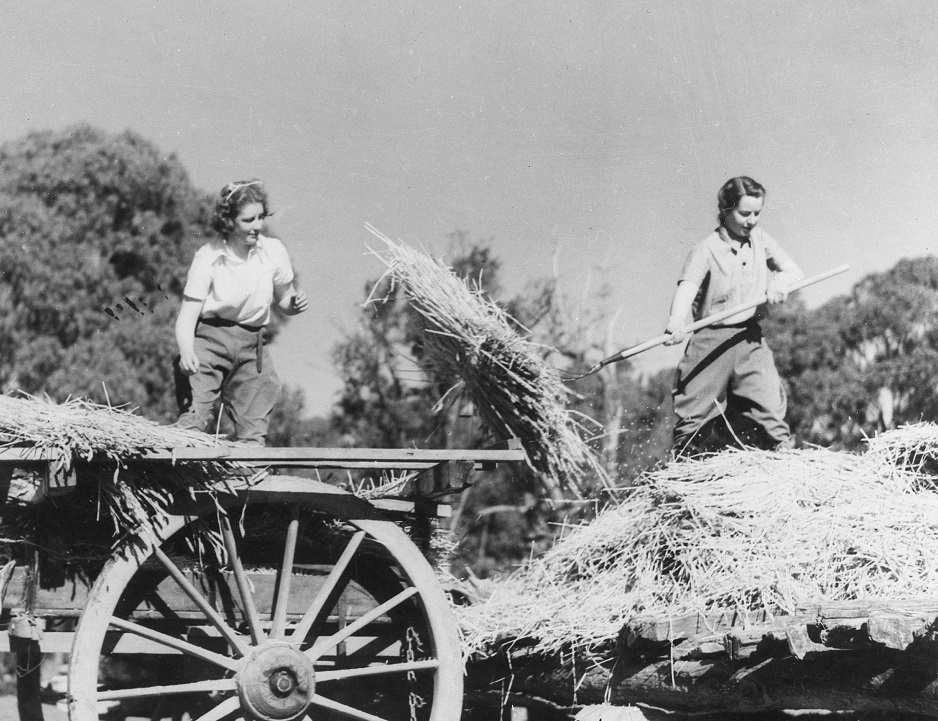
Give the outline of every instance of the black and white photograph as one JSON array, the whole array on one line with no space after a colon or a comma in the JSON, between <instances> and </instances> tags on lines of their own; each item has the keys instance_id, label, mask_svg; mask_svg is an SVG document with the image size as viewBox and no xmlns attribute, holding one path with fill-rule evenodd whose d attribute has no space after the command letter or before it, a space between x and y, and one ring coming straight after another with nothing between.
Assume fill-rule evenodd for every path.
<instances>
[{"instance_id":1,"label":"black and white photograph","mask_svg":"<svg viewBox=\"0 0 938 721\"><path fill-rule=\"evenodd\" d=\"M0 721L925 721L938 718L938 7L932 0L388 0L204 0L33 0L2 5L0 48Z\"/></svg>"}]
</instances>

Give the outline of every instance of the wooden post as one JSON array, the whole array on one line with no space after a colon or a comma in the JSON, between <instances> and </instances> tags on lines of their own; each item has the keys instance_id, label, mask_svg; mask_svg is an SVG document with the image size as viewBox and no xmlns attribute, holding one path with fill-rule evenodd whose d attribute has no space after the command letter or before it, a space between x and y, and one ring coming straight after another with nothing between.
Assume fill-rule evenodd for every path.
<instances>
[{"instance_id":1,"label":"wooden post","mask_svg":"<svg viewBox=\"0 0 938 721\"><path fill-rule=\"evenodd\" d=\"M437 498L463 490L467 485L474 466L472 461L455 460L442 462L422 473L414 479L411 490L414 498L414 519L411 536L413 541L425 555L430 549L433 526L436 520Z\"/></svg>"},{"instance_id":2,"label":"wooden post","mask_svg":"<svg viewBox=\"0 0 938 721\"><path fill-rule=\"evenodd\" d=\"M27 577L27 611L11 623L9 633L11 649L16 653L16 675L17 705L20 721L43 721L43 714L41 702L41 665L42 655L39 642L42 634L42 620L33 616L36 589L39 582L39 551L34 549Z\"/></svg>"}]
</instances>

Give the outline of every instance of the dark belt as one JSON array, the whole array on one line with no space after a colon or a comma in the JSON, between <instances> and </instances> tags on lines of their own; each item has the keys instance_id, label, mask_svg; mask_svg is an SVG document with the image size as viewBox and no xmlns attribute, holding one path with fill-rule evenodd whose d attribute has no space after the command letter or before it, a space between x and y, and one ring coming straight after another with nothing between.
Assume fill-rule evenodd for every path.
<instances>
[{"instance_id":1,"label":"dark belt","mask_svg":"<svg viewBox=\"0 0 938 721\"><path fill-rule=\"evenodd\" d=\"M710 327L720 329L757 329L761 330L761 325L759 321L752 319L748 319L748 320L732 324L726 324L714 325Z\"/></svg>"},{"instance_id":2,"label":"dark belt","mask_svg":"<svg viewBox=\"0 0 938 721\"><path fill-rule=\"evenodd\" d=\"M217 317L200 317L199 322L214 327L219 327L223 328L236 326L252 333L256 333L256 364L258 373L261 373L263 369L263 352L265 332L265 325L255 326Z\"/></svg>"},{"instance_id":3,"label":"dark belt","mask_svg":"<svg viewBox=\"0 0 938 721\"><path fill-rule=\"evenodd\" d=\"M723 325L715 325L710 327L714 330L725 330L733 332L733 338L738 338L746 340L750 342L761 342L763 335L761 325L759 321L753 319L749 319L740 323Z\"/></svg>"}]
</instances>

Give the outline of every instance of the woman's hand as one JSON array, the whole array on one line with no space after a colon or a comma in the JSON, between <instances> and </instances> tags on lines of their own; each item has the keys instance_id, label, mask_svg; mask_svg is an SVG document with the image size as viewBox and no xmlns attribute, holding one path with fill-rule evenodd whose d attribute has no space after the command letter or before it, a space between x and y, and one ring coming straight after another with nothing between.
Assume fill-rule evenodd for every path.
<instances>
[{"instance_id":1,"label":"woman's hand","mask_svg":"<svg viewBox=\"0 0 938 721\"><path fill-rule=\"evenodd\" d=\"M187 375L195 375L199 369L200 362L198 357L193 349L189 349L180 353L179 366L182 371Z\"/></svg>"},{"instance_id":2,"label":"woman's hand","mask_svg":"<svg viewBox=\"0 0 938 721\"><path fill-rule=\"evenodd\" d=\"M291 296L290 307L290 314L297 314L306 311L308 308L308 298L304 291L298 290Z\"/></svg>"},{"instance_id":3,"label":"woman's hand","mask_svg":"<svg viewBox=\"0 0 938 721\"><path fill-rule=\"evenodd\" d=\"M673 297L665 332L672 336L663 342L666 346L675 345L683 342L689 336L684 330L685 320L689 317L692 305L698 291L698 285L688 281L680 281Z\"/></svg>"},{"instance_id":4,"label":"woman's hand","mask_svg":"<svg viewBox=\"0 0 938 721\"><path fill-rule=\"evenodd\" d=\"M177 318L175 326L175 335L180 354L179 367L187 375L193 375L198 372L200 363L199 359L194 350L194 339L195 331L204 301L198 300L184 296Z\"/></svg>"},{"instance_id":5,"label":"woman's hand","mask_svg":"<svg viewBox=\"0 0 938 721\"><path fill-rule=\"evenodd\" d=\"M776 304L784 302L787 300L790 290L789 284L782 274L775 274L769 281L767 289L767 301L771 304Z\"/></svg>"},{"instance_id":6,"label":"woman's hand","mask_svg":"<svg viewBox=\"0 0 938 721\"><path fill-rule=\"evenodd\" d=\"M687 338L688 334L683 329L682 325L676 322L669 321L668 325L665 330L665 333L669 335L669 338L664 341L664 345L668 346L680 344Z\"/></svg>"},{"instance_id":7,"label":"woman's hand","mask_svg":"<svg viewBox=\"0 0 938 721\"><path fill-rule=\"evenodd\" d=\"M274 298L277 305L282 312L288 315L295 315L307 310L309 302L306 294L301 290L296 289L292 283L280 286L275 286L274 291Z\"/></svg>"}]
</instances>

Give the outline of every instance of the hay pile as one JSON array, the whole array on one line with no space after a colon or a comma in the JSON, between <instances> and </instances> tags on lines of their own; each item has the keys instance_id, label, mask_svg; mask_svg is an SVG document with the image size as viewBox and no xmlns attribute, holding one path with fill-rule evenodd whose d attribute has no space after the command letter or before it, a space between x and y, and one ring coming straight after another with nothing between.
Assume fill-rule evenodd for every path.
<instances>
[{"instance_id":1,"label":"hay pile","mask_svg":"<svg viewBox=\"0 0 938 721\"><path fill-rule=\"evenodd\" d=\"M52 457L56 473L65 474L74 469L82 483L59 502L12 504L3 509L0 525L7 545L25 541L27 528L61 524L64 531L98 525L101 519L111 521L107 536L109 544L131 530L158 525L165 517L165 507L176 492L210 491L227 477L238 464L218 463L132 464L134 458L151 451L166 451L180 447L207 447L232 444L203 433L157 424L126 410L97 405L80 399L72 399L61 404L37 398L0 395L0 449L19 448L29 457ZM29 498L42 480L37 472L17 476L18 497Z\"/></svg>"},{"instance_id":2,"label":"hay pile","mask_svg":"<svg viewBox=\"0 0 938 721\"><path fill-rule=\"evenodd\" d=\"M504 640L533 639L540 650L552 651L570 647L593 648L615 639L625 623L639 614L665 617L694 612L708 615L719 611L791 613L802 604L854 599L907 600L935 594L938 582L938 499L933 480L901 462L938 447L938 428L931 426L892 432L863 455L817 450L774 452L732 449L716 455L679 461L645 475L618 507L609 508L590 523L569 530L550 551L497 586L489 601L459 611L468 652L481 652Z\"/></svg>"},{"instance_id":3,"label":"hay pile","mask_svg":"<svg viewBox=\"0 0 938 721\"><path fill-rule=\"evenodd\" d=\"M0 447L20 446L40 452L49 451L71 458L89 460L95 457L123 459L146 452L181 447L210 447L234 444L200 432L155 423L124 409L98 405L82 399L70 399L60 404L44 399L27 396L0 395Z\"/></svg>"},{"instance_id":4,"label":"hay pile","mask_svg":"<svg viewBox=\"0 0 938 721\"><path fill-rule=\"evenodd\" d=\"M604 470L585 442L580 424L565 408L569 393L556 372L543 362L541 347L519 336L506 313L479 292L471 289L446 266L425 254L385 236L368 224L367 229L385 244L384 250L375 253L388 267L387 275L404 286L415 308L427 321L430 330L425 336L426 362L442 377L456 377L460 382L446 395L451 398L462 392L472 401L482 419L497 437L520 439L531 464L550 490L568 488L576 492L597 481L609 485Z\"/></svg>"}]
</instances>

